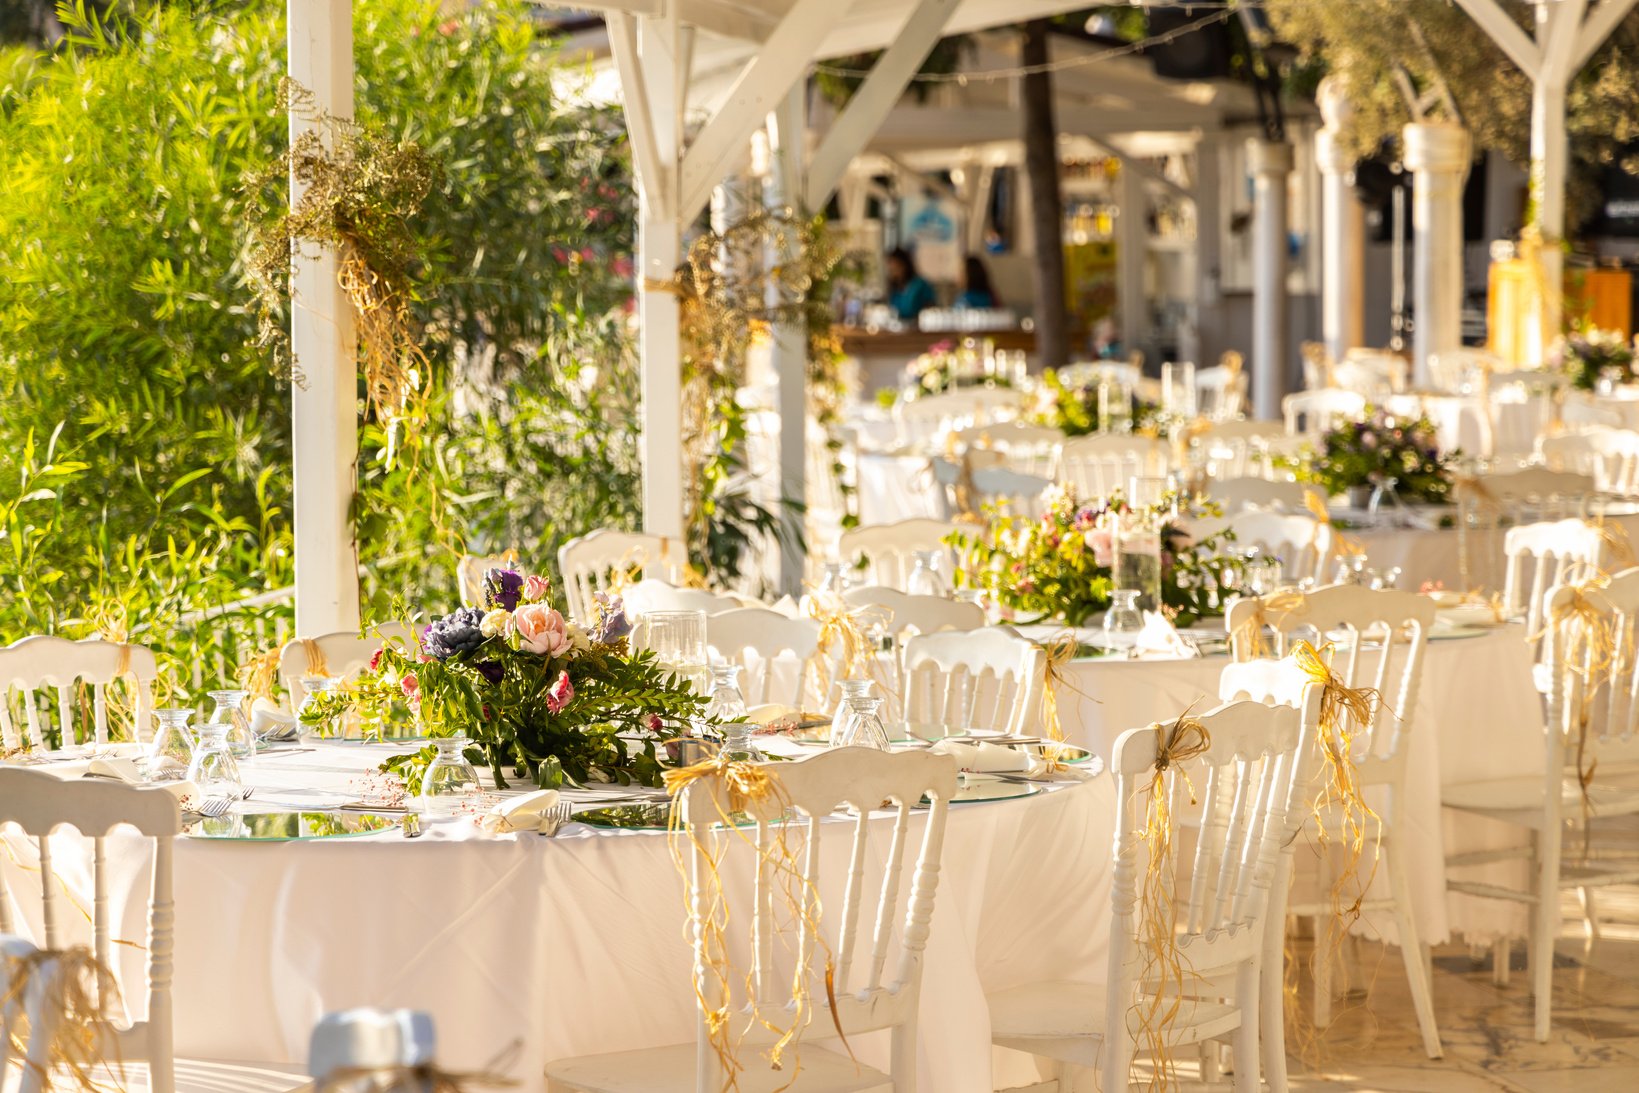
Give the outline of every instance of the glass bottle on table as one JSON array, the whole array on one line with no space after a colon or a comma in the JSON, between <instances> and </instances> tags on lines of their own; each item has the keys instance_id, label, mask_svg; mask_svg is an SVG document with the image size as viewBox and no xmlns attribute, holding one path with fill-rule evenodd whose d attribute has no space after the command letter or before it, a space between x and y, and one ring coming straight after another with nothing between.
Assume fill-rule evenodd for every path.
<instances>
[{"instance_id":1,"label":"glass bottle on table","mask_svg":"<svg viewBox=\"0 0 1639 1093\"><path fill-rule=\"evenodd\" d=\"M342 679L329 676L304 676L301 681L306 693L298 713L298 731L304 743L313 736L328 737L339 737L344 734L337 731L335 719L318 717L315 712L330 693L340 686Z\"/></svg>"},{"instance_id":2,"label":"glass bottle on table","mask_svg":"<svg viewBox=\"0 0 1639 1093\"><path fill-rule=\"evenodd\" d=\"M1161 602L1161 519L1147 507L1134 506L1125 512L1112 512L1113 582L1115 590L1131 590L1137 592L1136 607L1142 611L1159 611Z\"/></svg>"},{"instance_id":3,"label":"glass bottle on table","mask_svg":"<svg viewBox=\"0 0 1639 1093\"><path fill-rule=\"evenodd\" d=\"M702 715L706 720L725 722L745 718L749 712L738 679L743 668L736 664L715 664L711 666L712 688Z\"/></svg>"},{"instance_id":4,"label":"glass bottle on table","mask_svg":"<svg viewBox=\"0 0 1639 1093\"><path fill-rule=\"evenodd\" d=\"M165 708L152 711L157 723L154 734L144 757L143 776L145 781L164 781L184 777L193 760L194 738L188 727L194 715L193 709L177 708Z\"/></svg>"},{"instance_id":5,"label":"glass bottle on table","mask_svg":"<svg viewBox=\"0 0 1639 1093\"><path fill-rule=\"evenodd\" d=\"M480 796L480 787L476 770L463 754L469 740L463 735L434 738L432 742L436 750L436 755L423 773L419 798L422 811L434 815L456 815Z\"/></svg>"},{"instance_id":6,"label":"glass bottle on table","mask_svg":"<svg viewBox=\"0 0 1639 1093\"><path fill-rule=\"evenodd\" d=\"M843 679L838 681L841 697L834 712L829 731L828 742L831 747L839 746L852 710L852 700L871 697L873 681L866 679Z\"/></svg>"},{"instance_id":7,"label":"glass bottle on table","mask_svg":"<svg viewBox=\"0 0 1639 1093\"><path fill-rule=\"evenodd\" d=\"M848 715L840 737L832 741L833 747L859 747L882 751L890 750L889 740L880 717L881 699L864 692L864 694L850 695L846 700Z\"/></svg>"},{"instance_id":8,"label":"glass bottle on table","mask_svg":"<svg viewBox=\"0 0 1639 1093\"><path fill-rule=\"evenodd\" d=\"M214 797L225 797L236 800L243 795L243 783L239 766L229 741L232 725L225 722L214 721L198 727L196 742L186 777L198 787L202 800Z\"/></svg>"},{"instance_id":9,"label":"glass bottle on table","mask_svg":"<svg viewBox=\"0 0 1639 1093\"><path fill-rule=\"evenodd\" d=\"M1143 616L1138 606L1139 592L1135 589L1115 589L1111 595L1111 603L1104 616L1103 629L1103 641L1106 648L1123 651L1132 649L1143 626Z\"/></svg>"},{"instance_id":10,"label":"glass bottle on table","mask_svg":"<svg viewBox=\"0 0 1639 1093\"><path fill-rule=\"evenodd\" d=\"M226 741L235 759L254 760L257 750L257 743L244 707L249 694L242 690L220 690L207 693L216 705L210 719L210 723L219 723L228 726Z\"/></svg>"},{"instance_id":11,"label":"glass bottle on table","mask_svg":"<svg viewBox=\"0 0 1639 1093\"><path fill-rule=\"evenodd\" d=\"M948 597L950 590L949 583L941 569L941 552L936 550L913 552L914 566L907 580L906 591L908 595L921 595L941 597Z\"/></svg>"}]
</instances>

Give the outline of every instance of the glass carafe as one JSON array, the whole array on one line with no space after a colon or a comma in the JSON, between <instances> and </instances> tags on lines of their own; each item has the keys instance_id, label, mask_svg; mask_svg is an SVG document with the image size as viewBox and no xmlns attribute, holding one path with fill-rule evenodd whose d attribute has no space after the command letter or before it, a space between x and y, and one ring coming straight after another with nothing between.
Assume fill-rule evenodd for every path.
<instances>
[{"instance_id":1,"label":"glass carafe","mask_svg":"<svg viewBox=\"0 0 1639 1093\"><path fill-rule=\"evenodd\" d=\"M198 787L202 801L214 797L240 798L243 792L243 780L229 740L232 725L225 722L211 722L197 728L197 741L187 773L187 779Z\"/></svg>"},{"instance_id":2,"label":"glass carafe","mask_svg":"<svg viewBox=\"0 0 1639 1093\"><path fill-rule=\"evenodd\" d=\"M321 716L318 712L324 699L343 683L340 678L328 676L304 676L301 681L306 693L297 715L301 738L305 741L313 736L328 737L344 735L337 730L338 718Z\"/></svg>"},{"instance_id":3,"label":"glass carafe","mask_svg":"<svg viewBox=\"0 0 1639 1093\"><path fill-rule=\"evenodd\" d=\"M709 722L727 722L746 719L748 712L747 706L739 684L741 665L715 665L711 666L712 686L710 696L702 714L703 718Z\"/></svg>"},{"instance_id":4,"label":"glass carafe","mask_svg":"<svg viewBox=\"0 0 1639 1093\"><path fill-rule=\"evenodd\" d=\"M1114 514L1112 540L1114 547L1113 583L1116 590L1131 590L1137 593L1137 607L1141 610L1159 610L1161 599L1161 530L1159 518L1147 509L1134 509Z\"/></svg>"},{"instance_id":5,"label":"glass carafe","mask_svg":"<svg viewBox=\"0 0 1639 1093\"><path fill-rule=\"evenodd\" d=\"M423 773L419 798L423 812L434 815L455 815L477 800L480 790L477 772L463 753L468 741L464 735L432 739L437 754Z\"/></svg>"},{"instance_id":6,"label":"glass carafe","mask_svg":"<svg viewBox=\"0 0 1639 1093\"><path fill-rule=\"evenodd\" d=\"M941 597L948 596L950 588L940 565L941 551L914 551L914 567L907 580L906 592L911 595L923 595Z\"/></svg>"},{"instance_id":7,"label":"glass carafe","mask_svg":"<svg viewBox=\"0 0 1639 1093\"><path fill-rule=\"evenodd\" d=\"M819 593L827 593L841 596L848 588L848 580L846 568L842 562L826 562L823 568L823 574L818 589Z\"/></svg>"},{"instance_id":8,"label":"glass carafe","mask_svg":"<svg viewBox=\"0 0 1639 1093\"><path fill-rule=\"evenodd\" d=\"M827 742L833 747L839 746L851 713L851 702L855 699L870 697L874 681L864 679L845 679L838 681L842 696L834 712Z\"/></svg>"},{"instance_id":9,"label":"glass carafe","mask_svg":"<svg viewBox=\"0 0 1639 1093\"><path fill-rule=\"evenodd\" d=\"M1139 633L1143 627L1143 615L1138 605L1139 591L1135 589L1117 589L1112 592L1112 601L1105 615L1103 625L1103 638L1106 648L1124 650L1130 649L1135 645Z\"/></svg>"},{"instance_id":10,"label":"glass carafe","mask_svg":"<svg viewBox=\"0 0 1639 1093\"><path fill-rule=\"evenodd\" d=\"M248 692L240 690L218 690L207 694L216 703L209 722L228 726L227 744L236 759L254 759L257 750L255 737L244 709Z\"/></svg>"},{"instance_id":11,"label":"glass carafe","mask_svg":"<svg viewBox=\"0 0 1639 1093\"><path fill-rule=\"evenodd\" d=\"M882 700L868 694L848 698L849 715L840 738L833 743L838 747L860 747L883 751L889 751L889 740L879 715Z\"/></svg>"},{"instance_id":12,"label":"glass carafe","mask_svg":"<svg viewBox=\"0 0 1639 1093\"><path fill-rule=\"evenodd\" d=\"M194 739L187 726L194 716L193 709L166 708L153 710L157 724L144 759L143 776L146 781L165 781L183 777L193 761Z\"/></svg>"}]
</instances>

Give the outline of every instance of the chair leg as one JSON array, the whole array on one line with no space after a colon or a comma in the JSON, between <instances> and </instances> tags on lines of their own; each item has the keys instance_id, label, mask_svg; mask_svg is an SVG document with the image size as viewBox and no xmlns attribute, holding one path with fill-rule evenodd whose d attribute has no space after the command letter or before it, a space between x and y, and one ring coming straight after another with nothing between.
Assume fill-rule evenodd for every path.
<instances>
[{"instance_id":1,"label":"chair leg","mask_svg":"<svg viewBox=\"0 0 1639 1093\"><path fill-rule=\"evenodd\" d=\"M1284 973L1284 953L1282 945L1267 949L1260 964L1260 980L1258 1004L1260 1008L1261 1056L1263 1075L1269 1093L1288 1093L1287 1065L1284 1032Z\"/></svg>"},{"instance_id":2,"label":"chair leg","mask_svg":"<svg viewBox=\"0 0 1639 1093\"><path fill-rule=\"evenodd\" d=\"M1503 989L1509 987L1511 967L1511 943L1509 939L1504 937L1500 937L1493 942L1492 953L1493 966L1492 971L1493 986Z\"/></svg>"},{"instance_id":3,"label":"chair leg","mask_svg":"<svg viewBox=\"0 0 1639 1093\"><path fill-rule=\"evenodd\" d=\"M915 1018L893 1028L892 1036L890 1072L893 1093L915 1093L917 1085L917 1046L918 1038Z\"/></svg>"},{"instance_id":4,"label":"chair leg","mask_svg":"<svg viewBox=\"0 0 1639 1093\"><path fill-rule=\"evenodd\" d=\"M1599 940L1601 936L1595 902L1594 890L1586 887L1578 888L1578 896L1583 916L1585 936L1590 940Z\"/></svg>"},{"instance_id":5,"label":"chair leg","mask_svg":"<svg viewBox=\"0 0 1639 1093\"><path fill-rule=\"evenodd\" d=\"M1333 952L1328 940L1328 931L1333 927L1329 916L1317 915L1313 920L1314 945L1312 959L1314 996L1313 1001L1313 1022L1317 1030L1329 1027L1332 1018L1333 986L1333 967L1335 962L1341 958L1341 953Z\"/></svg>"},{"instance_id":6,"label":"chair leg","mask_svg":"<svg viewBox=\"0 0 1639 1093\"><path fill-rule=\"evenodd\" d=\"M1444 1056L1432 1002L1431 976L1416 927L1405 870L1398 851L1398 844L1391 838L1385 848L1389 861L1389 876L1400 947L1426 1054L1435 1060Z\"/></svg>"},{"instance_id":7,"label":"chair leg","mask_svg":"<svg viewBox=\"0 0 1639 1093\"><path fill-rule=\"evenodd\" d=\"M1237 973L1236 1000L1240 1013L1240 1025L1233 1034L1234 1093L1260 1093L1261 1087L1259 1059L1260 975L1261 961L1254 960L1246 963Z\"/></svg>"},{"instance_id":8,"label":"chair leg","mask_svg":"<svg viewBox=\"0 0 1639 1093\"><path fill-rule=\"evenodd\" d=\"M1559 879L1561 842L1558 831L1538 833L1536 894L1537 901L1533 911L1531 936L1530 969L1535 1011L1535 1039L1544 1043L1549 1037L1551 1020L1552 980L1555 944L1559 927Z\"/></svg>"}]
</instances>

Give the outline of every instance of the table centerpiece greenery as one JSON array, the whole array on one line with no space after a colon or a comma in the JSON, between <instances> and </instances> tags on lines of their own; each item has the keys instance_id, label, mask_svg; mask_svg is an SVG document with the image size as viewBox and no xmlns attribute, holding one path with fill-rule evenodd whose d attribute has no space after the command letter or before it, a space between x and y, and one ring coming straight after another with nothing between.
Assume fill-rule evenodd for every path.
<instances>
[{"instance_id":1,"label":"table centerpiece greenery","mask_svg":"<svg viewBox=\"0 0 1639 1093\"><path fill-rule=\"evenodd\" d=\"M1582 331L1557 338L1548 351L1548 364L1551 369L1562 372L1575 388L1586 391L1597 390L1601 380L1606 379L1615 384L1629 383L1635 379L1635 347L1618 331L1589 327Z\"/></svg>"},{"instance_id":2,"label":"table centerpiece greenery","mask_svg":"<svg viewBox=\"0 0 1639 1093\"><path fill-rule=\"evenodd\" d=\"M1298 480L1318 484L1331 495L1390 485L1402 501L1442 504L1451 500L1454 465L1461 452L1440 452L1434 426L1427 418L1409 418L1393 415L1379 408L1372 410L1364 421L1345 423L1324 433L1316 452L1284 462Z\"/></svg>"},{"instance_id":3,"label":"table centerpiece greenery","mask_svg":"<svg viewBox=\"0 0 1639 1093\"><path fill-rule=\"evenodd\" d=\"M958 552L957 586L983 589L999 606L1028 617L1024 622L1058 619L1072 625L1084 625L1109 605L1115 585L1115 539L1112 519L1135 512L1119 491L1101 499L1079 500L1070 487L1056 484L1043 493L1040 514L1015 514L996 508L985 527L958 531L946 540ZM1221 509L1209 502L1184 503L1174 494L1149 507L1148 516L1160 530L1162 611L1181 627L1222 612L1221 599L1242 583L1244 560L1226 548L1234 534L1226 529L1195 540L1186 524L1222 515Z\"/></svg>"},{"instance_id":4,"label":"table centerpiece greenery","mask_svg":"<svg viewBox=\"0 0 1639 1093\"><path fill-rule=\"evenodd\" d=\"M948 339L937 342L906 364L902 372L900 386L879 389L876 396L879 404L886 410L902 400L911 401L917 398L977 386L1012 387L1011 376L987 372L984 358L979 348L969 339L960 346Z\"/></svg>"},{"instance_id":5,"label":"table centerpiece greenery","mask_svg":"<svg viewBox=\"0 0 1639 1093\"><path fill-rule=\"evenodd\" d=\"M551 585L545 577L496 568L485 572L485 605L460 608L428 624L416 644L386 641L361 676L302 709L303 720L322 723L354 710L365 720L389 720L407 710L427 735L441 737L463 734L472 742L469 758L490 765L498 789L507 786L503 768L510 767L515 776L549 789L567 783L661 784L656 744L680 735L688 722L699 715L705 701L669 674L650 652L631 652L628 642L629 626L618 596L602 596L594 625L580 628L550 605ZM391 757L384 766L414 784L435 753L430 746L416 754Z\"/></svg>"},{"instance_id":6,"label":"table centerpiece greenery","mask_svg":"<svg viewBox=\"0 0 1639 1093\"><path fill-rule=\"evenodd\" d=\"M1109 431L1111 427L1108 422L1101 422L1098 396L1099 380L1095 377L1081 383L1069 382L1056 370L1048 369L1042 375L1029 416L1034 423L1058 429L1068 437L1076 437ZM1159 431L1161 408L1158 404L1134 397L1132 404L1130 430L1139 434L1158 435Z\"/></svg>"}]
</instances>

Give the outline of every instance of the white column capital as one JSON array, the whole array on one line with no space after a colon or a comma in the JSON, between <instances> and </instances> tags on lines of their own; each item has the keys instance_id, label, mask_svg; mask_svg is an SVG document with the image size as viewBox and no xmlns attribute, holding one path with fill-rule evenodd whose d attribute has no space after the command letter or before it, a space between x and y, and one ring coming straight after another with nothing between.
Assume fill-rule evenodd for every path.
<instances>
[{"instance_id":1,"label":"white column capital","mask_svg":"<svg viewBox=\"0 0 1639 1093\"><path fill-rule=\"evenodd\" d=\"M1314 153L1316 165L1321 174L1331 176L1346 176L1352 174L1357 164L1357 156L1347 148L1342 129L1327 127L1316 131L1314 135Z\"/></svg>"},{"instance_id":2,"label":"white column capital","mask_svg":"<svg viewBox=\"0 0 1639 1093\"><path fill-rule=\"evenodd\" d=\"M1256 175L1286 175L1292 173L1294 162L1294 150L1292 144L1282 141L1274 141L1258 138L1248 139L1247 145L1250 169Z\"/></svg>"},{"instance_id":3,"label":"white column capital","mask_svg":"<svg viewBox=\"0 0 1639 1093\"><path fill-rule=\"evenodd\" d=\"M1468 130L1459 124L1441 121L1427 121L1408 124L1402 129L1403 160L1406 168L1416 173L1445 174L1466 174L1471 161L1471 144Z\"/></svg>"}]
</instances>

